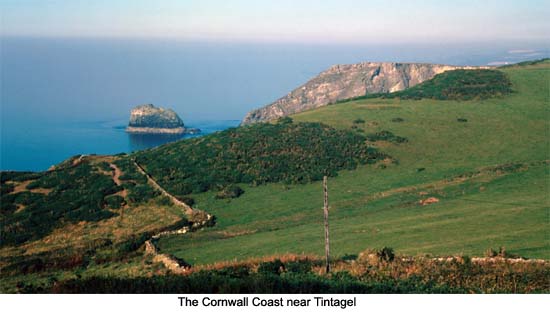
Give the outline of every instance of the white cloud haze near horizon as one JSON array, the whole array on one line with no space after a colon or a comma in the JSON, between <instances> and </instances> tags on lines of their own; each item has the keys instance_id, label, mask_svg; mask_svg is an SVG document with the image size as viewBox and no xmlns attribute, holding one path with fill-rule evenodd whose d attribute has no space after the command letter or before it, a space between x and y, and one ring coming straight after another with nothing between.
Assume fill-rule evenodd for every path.
<instances>
[{"instance_id":1,"label":"white cloud haze near horizon","mask_svg":"<svg viewBox=\"0 0 550 317\"><path fill-rule=\"evenodd\" d=\"M542 42L550 40L550 2L537 0L513 1L474 1L470 0L454 1L359 1L355 0L325 1L289 1L252 1L248 0L226 1L149 1L139 0L99 1L68 0L62 1L20 0L2 0L0 4L1 36L66 37L114 37L173 38L185 40L310 43L343 43L440 42L511 41L533 41Z\"/></svg>"}]
</instances>

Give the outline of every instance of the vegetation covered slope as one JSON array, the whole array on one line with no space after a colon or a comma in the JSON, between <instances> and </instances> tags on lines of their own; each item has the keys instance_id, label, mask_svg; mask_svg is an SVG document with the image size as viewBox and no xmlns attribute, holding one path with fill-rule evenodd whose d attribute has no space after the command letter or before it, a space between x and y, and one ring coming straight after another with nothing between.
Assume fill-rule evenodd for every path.
<instances>
[{"instance_id":1,"label":"vegetation covered slope","mask_svg":"<svg viewBox=\"0 0 550 317\"><path fill-rule=\"evenodd\" d=\"M161 197L147 182L146 178L137 172L133 164L124 164L131 161L122 157L96 156L77 156L60 163L55 169L42 173L1 172L1 239L0 268L3 272L25 270L36 266L44 268L50 265L64 265L71 262L70 258L77 257L81 260L94 257L104 247L126 250L137 241L142 240L135 248L139 248L143 244L143 238L171 226L181 227L187 221L183 212Z\"/></svg>"},{"instance_id":2,"label":"vegetation covered slope","mask_svg":"<svg viewBox=\"0 0 550 317\"><path fill-rule=\"evenodd\" d=\"M135 154L135 158L161 185L174 194L181 195L204 192L210 190L218 190L227 185L238 183L245 183L255 185L277 182L294 183L305 183L322 179L323 175L335 176L339 170L356 168L360 164L373 163L387 156L366 144L367 138L347 130L338 130L320 123L306 123L294 124L287 118L276 124L263 123L250 126L229 129L205 137L185 140Z\"/></svg>"},{"instance_id":3,"label":"vegetation covered slope","mask_svg":"<svg viewBox=\"0 0 550 317\"><path fill-rule=\"evenodd\" d=\"M65 223L75 223L81 221L97 221L109 218L115 215L106 208L105 197L121 190L108 175L102 174L98 168L88 164L80 164L73 168L58 170L42 174L14 173L2 174L2 183L12 184L16 181L30 180L23 190L1 195L2 225L1 244L18 244L43 237L54 229L60 227Z\"/></svg>"},{"instance_id":4,"label":"vegetation covered slope","mask_svg":"<svg viewBox=\"0 0 550 317\"><path fill-rule=\"evenodd\" d=\"M547 137L549 112L548 81L550 63L544 62L533 65L501 69L511 82L514 93L496 98L469 101L424 99L420 100L386 99L366 99L331 106L292 116L297 122L320 122L336 128L355 128L366 135L386 130L407 138L409 142L397 144L381 141L376 142L377 147L400 161L398 165L391 165L384 169L364 165L353 171L344 171L329 182L332 253L336 256L355 254L365 248L393 247L399 253L414 255L430 253L440 255L456 254L483 255L486 249L503 246L512 253L525 257L550 258L549 231L549 178L548 155L550 148ZM194 195L198 207L218 216L218 225L211 229L184 237L170 237L160 241L160 248L196 264L290 252L323 254L322 219L322 190L319 181L311 184L286 186L273 184L257 187L243 186L247 194L229 202L217 200L207 193ZM424 205L419 202L431 197L438 199L434 204Z\"/></svg>"}]
</instances>

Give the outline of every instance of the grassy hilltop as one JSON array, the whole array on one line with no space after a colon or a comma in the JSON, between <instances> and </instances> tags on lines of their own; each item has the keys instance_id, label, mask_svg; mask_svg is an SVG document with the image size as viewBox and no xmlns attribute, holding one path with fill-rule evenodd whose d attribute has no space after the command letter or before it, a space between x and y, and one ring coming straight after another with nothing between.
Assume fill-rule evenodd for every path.
<instances>
[{"instance_id":1,"label":"grassy hilltop","mask_svg":"<svg viewBox=\"0 0 550 317\"><path fill-rule=\"evenodd\" d=\"M440 263L421 257L411 262L388 251L388 247L400 256L485 256L490 249L526 258L550 259L550 129L550 60L544 60L491 70L451 71L403 92L359 98L299 114L274 122L236 128L195 139L184 140L128 155L106 156L79 156L68 159L50 171L38 173L1 172L1 219L0 267L2 292L84 292L88 291L169 292L495 292L547 292L548 264L533 263L517 268L504 264L460 262ZM160 251L205 271L182 277L171 276L168 269L144 251L144 242L159 232L180 228L194 220L158 190L138 170L135 161L168 192L197 209L204 210L216 217L216 225L182 235L161 236L156 243ZM323 266L319 257L324 253L321 176L329 175L331 253L338 273L331 276L310 275ZM379 250L374 261L365 250ZM502 274L503 278L494 281L495 274ZM287 259L283 266L276 258Z\"/></svg>"}]
</instances>

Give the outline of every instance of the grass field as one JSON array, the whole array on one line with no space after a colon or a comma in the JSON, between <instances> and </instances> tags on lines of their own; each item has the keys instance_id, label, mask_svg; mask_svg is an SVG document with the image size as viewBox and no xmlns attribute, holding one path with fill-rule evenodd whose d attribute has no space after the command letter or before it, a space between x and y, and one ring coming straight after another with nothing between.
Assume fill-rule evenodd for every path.
<instances>
[{"instance_id":1,"label":"grass field","mask_svg":"<svg viewBox=\"0 0 550 317\"><path fill-rule=\"evenodd\" d=\"M368 248L393 247L397 253L412 255L428 254L480 256L489 248L505 247L508 252L525 257L550 259L550 199L549 195L550 111L549 86L550 62L502 69L510 78L514 92L509 96L483 100L457 101L378 99L359 100L325 107L293 116L294 121L322 122L337 128L350 128L354 125L365 134L386 130L407 138L408 143L396 144L380 142L375 145L398 160L398 164L359 167L355 170L340 172L339 176L329 179L331 240L331 252L336 257L357 253ZM212 192L193 195L199 208L217 216L218 223L215 227L183 236L175 236L161 239L159 245L163 252L171 253L193 264L198 264L276 254L294 253L323 254L322 200L321 184L317 182L304 185L269 184L256 187L240 185L246 193L234 200L216 200ZM423 206L417 201L427 197L439 198L439 203ZM364 123L353 123L360 118Z\"/></svg>"}]
</instances>

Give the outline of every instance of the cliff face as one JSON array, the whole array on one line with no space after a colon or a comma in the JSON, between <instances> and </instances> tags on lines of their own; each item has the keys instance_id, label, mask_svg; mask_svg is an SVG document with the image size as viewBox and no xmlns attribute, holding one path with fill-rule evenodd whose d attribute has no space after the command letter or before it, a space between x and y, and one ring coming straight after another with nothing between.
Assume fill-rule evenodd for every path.
<instances>
[{"instance_id":1,"label":"cliff face","mask_svg":"<svg viewBox=\"0 0 550 317\"><path fill-rule=\"evenodd\" d=\"M324 106L340 100L361 96L370 93L382 93L399 91L415 85L432 78L436 75L445 71L457 69L472 68L477 67L461 67L445 65L414 63L378 63L364 62L359 64L341 65L336 65L321 73L303 85L294 90L287 95L264 107L249 112L242 121L242 125L262 121L268 121L288 115Z\"/></svg>"},{"instance_id":2,"label":"cliff face","mask_svg":"<svg viewBox=\"0 0 550 317\"><path fill-rule=\"evenodd\" d=\"M129 123L126 131L132 133L184 133L186 130L183 122L173 110L156 107L151 104L137 106L132 109Z\"/></svg>"}]
</instances>

